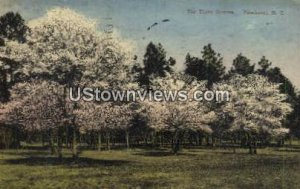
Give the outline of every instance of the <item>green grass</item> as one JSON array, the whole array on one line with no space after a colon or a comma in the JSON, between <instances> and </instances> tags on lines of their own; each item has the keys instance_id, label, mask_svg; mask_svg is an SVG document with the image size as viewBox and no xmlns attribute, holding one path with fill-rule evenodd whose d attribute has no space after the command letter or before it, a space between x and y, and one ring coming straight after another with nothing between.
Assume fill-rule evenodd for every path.
<instances>
[{"instance_id":1,"label":"green grass","mask_svg":"<svg viewBox=\"0 0 300 189\"><path fill-rule=\"evenodd\" d=\"M244 189L261 188L300 188L300 146L295 146L292 148L268 148L259 150L257 155L248 155L246 149L238 149L235 154L229 149L187 149L182 151L179 155L175 156L169 153L168 149L156 150L134 149L130 150L95 151L83 151L80 155L79 163L75 163L71 158L71 154L67 151L64 152L64 159L60 162L46 150L39 149L7 150L0 151L0 188L6 189L23 188L70 188L74 189L91 188L230 188L240 188Z\"/></svg>"}]
</instances>

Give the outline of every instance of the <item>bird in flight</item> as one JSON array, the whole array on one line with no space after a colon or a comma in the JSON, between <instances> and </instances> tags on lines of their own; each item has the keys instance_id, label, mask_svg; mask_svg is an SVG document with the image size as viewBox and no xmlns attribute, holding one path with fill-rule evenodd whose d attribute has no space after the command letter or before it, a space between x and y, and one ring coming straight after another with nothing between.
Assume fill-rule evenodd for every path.
<instances>
[{"instance_id":1,"label":"bird in flight","mask_svg":"<svg viewBox=\"0 0 300 189\"><path fill-rule=\"evenodd\" d=\"M274 23L271 22L267 22L266 25L270 25Z\"/></svg>"},{"instance_id":2,"label":"bird in flight","mask_svg":"<svg viewBox=\"0 0 300 189\"><path fill-rule=\"evenodd\" d=\"M148 31L153 27L159 24L156 22L155 23L148 27L147 29ZM164 19L160 22L169 22L171 20L167 19Z\"/></svg>"},{"instance_id":3,"label":"bird in flight","mask_svg":"<svg viewBox=\"0 0 300 189\"><path fill-rule=\"evenodd\" d=\"M155 23L148 27L147 30L149 30L153 27L159 24L156 22Z\"/></svg>"}]
</instances>

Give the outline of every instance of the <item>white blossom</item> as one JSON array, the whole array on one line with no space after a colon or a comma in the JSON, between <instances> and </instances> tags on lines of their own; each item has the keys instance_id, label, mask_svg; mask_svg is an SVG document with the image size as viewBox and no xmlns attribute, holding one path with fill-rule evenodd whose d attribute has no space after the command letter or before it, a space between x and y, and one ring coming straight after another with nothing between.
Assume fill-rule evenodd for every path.
<instances>
[{"instance_id":1,"label":"white blossom","mask_svg":"<svg viewBox=\"0 0 300 189\"><path fill-rule=\"evenodd\" d=\"M214 86L217 90L228 90L230 93L230 102L224 103L222 110L224 114L231 116L234 120L230 128L231 131L238 130L242 130L251 133L258 134L262 132L266 132L271 133L276 129L282 129L282 121L285 119L286 115L292 111L291 105L286 102L287 96L288 95L280 93L279 88L279 84L272 83L268 81L268 79L259 75L253 74L246 77L240 75L236 75L232 77L229 81L225 81Z\"/></svg>"}]
</instances>

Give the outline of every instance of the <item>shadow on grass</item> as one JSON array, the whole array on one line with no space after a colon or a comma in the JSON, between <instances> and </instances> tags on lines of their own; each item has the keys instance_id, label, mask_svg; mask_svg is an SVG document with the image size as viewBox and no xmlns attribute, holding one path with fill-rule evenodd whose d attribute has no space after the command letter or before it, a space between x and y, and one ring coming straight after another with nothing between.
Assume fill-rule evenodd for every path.
<instances>
[{"instance_id":1,"label":"shadow on grass","mask_svg":"<svg viewBox=\"0 0 300 189\"><path fill-rule=\"evenodd\" d=\"M108 160L94 159L90 158L80 157L76 159L69 157L58 158L56 157L26 157L28 158L9 159L4 161L4 164L13 164L18 165L23 164L21 165L38 166L52 166L61 165L71 167L79 167L77 168L86 167L109 166L120 166L129 163L129 161L121 160Z\"/></svg>"},{"instance_id":2,"label":"shadow on grass","mask_svg":"<svg viewBox=\"0 0 300 189\"><path fill-rule=\"evenodd\" d=\"M150 151L135 153L133 154L136 155L146 156L153 157L158 157L171 156L195 156L195 154L186 153L182 152L180 152L176 155L173 152L169 151L160 150L158 151Z\"/></svg>"},{"instance_id":3,"label":"shadow on grass","mask_svg":"<svg viewBox=\"0 0 300 189\"><path fill-rule=\"evenodd\" d=\"M39 151L46 150L50 149L50 146L44 145L46 146L25 146L20 149L32 150L36 150Z\"/></svg>"},{"instance_id":4,"label":"shadow on grass","mask_svg":"<svg viewBox=\"0 0 300 189\"><path fill-rule=\"evenodd\" d=\"M153 178L149 177L151 178L145 178L141 179L131 178L122 179L122 182L125 183L130 183L132 189L133 188L173 188L175 185L176 187L176 182L172 182L168 179L170 178L160 177L162 178ZM174 186L173 187L169 187L172 186Z\"/></svg>"},{"instance_id":5,"label":"shadow on grass","mask_svg":"<svg viewBox=\"0 0 300 189\"><path fill-rule=\"evenodd\" d=\"M255 171L260 170L266 168L271 168L277 170L281 169L281 167L284 167L288 169L294 167L299 167L300 163L300 159L296 157L289 157L277 155L267 154L260 154L254 155L244 154L240 154L237 157L238 154L233 154L226 157L226 159L224 155L224 161L219 161L222 159L220 159L214 163L208 164L201 164L200 167L201 169L210 170L226 170L235 171L244 170ZM209 161L212 157L208 157L203 161Z\"/></svg>"},{"instance_id":6,"label":"shadow on grass","mask_svg":"<svg viewBox=\"0 0 300 189\"><path fill-rule=\"evenodd\" d=\"M33 156L48 155L50 154L50 150L36 151L28 151L19 150L15 151L9 151L1 152L6 155L22 156Z\"/></svg>"},{"instance_id":7,"label":"shadow on grass","mask_svg":"<svg viewBox=\"0 0 300 189\"><path fill-rule=\"evenodd\" d=\"M275 151L282 152L300 152L300 149L297 149L291 148L289 149L275 149Z\"/></svg>"}]
</instances>

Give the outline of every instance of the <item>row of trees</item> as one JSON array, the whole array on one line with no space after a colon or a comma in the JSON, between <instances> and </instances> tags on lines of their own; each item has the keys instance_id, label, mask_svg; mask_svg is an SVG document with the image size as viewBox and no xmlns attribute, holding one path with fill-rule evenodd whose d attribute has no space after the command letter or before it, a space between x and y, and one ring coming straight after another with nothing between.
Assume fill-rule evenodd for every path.
<instances>
[{"instance_id":1,"label":"row of trees","mask_svg":"<svg viewBox=\"0 0 300 189\"><path fill-rule=\"evenodd\" d=\"M249 147L249 153L255 153L257 144L267 144L272 138L281 139L290 131L282 126L293 124L286 122L286 117L290 115L291 122L299 125L299 118L295 112L299 106L299 99L295 94L293 86L277 67L271 68L271 63L263 57L259 63L261 68L255 70L248 59L240 54L233 62L233 68L226 74L221 55L215 52L210 44L204 47L201 58L192 57L189 53L186 57L186 70L182 73L174 72L175 58L167 58L166 53L161 44L148 43L142 65L134 54L134 47L131 42L125 40L113 33L104 33L97 30L97 23L69 9L56 8L49 11L46 16L29 22L27 27L19 14L8 13L0 18L1 37L0 58L1 81L0 136L5 146L18 145L18 139L34 140L48 142L52 152L62 158L62 149L64 145L72 149L74 158L78 156L78 143L98 148L103 150L102 142L106 141L106 148L110 150L111 144L125 144L128 148L133 144L169 145L176 154L183 143L189 143L193 145L200 145L205 137L208 144L214 144L216 140L225 141L232 140L233 145L238 142ZM68 91L71 87L75 88L86 86L114 90L144 89L149 91L159 89L176 91L187 90L192 95L193 91L210 89L215 90L227 90L231 92L231 101L227 103L210 103L193 101L155 102L147 100L136 102L71 102L68 97ZM293 130L300 130L296 126Z\"/></svg>"}]
</instances>

